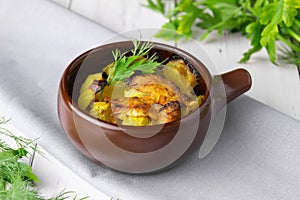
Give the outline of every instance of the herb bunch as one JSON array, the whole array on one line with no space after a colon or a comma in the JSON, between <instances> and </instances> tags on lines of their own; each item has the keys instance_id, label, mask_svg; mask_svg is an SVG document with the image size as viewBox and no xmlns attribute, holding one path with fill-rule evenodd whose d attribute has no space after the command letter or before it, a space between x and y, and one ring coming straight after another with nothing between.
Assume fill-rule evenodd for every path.
<instances>
[{"instance_id":1,"label":"herb bunch","mask_svg":"<svg viewBox=\"0 0 300 200\"><path fill-rule=\"evenodd\" d=\"M253 54L259 51L264 47L267 51L271 62L276 64L278 56L285 62L297 66L300 70L300 1L298 0L207 0L174 0L171 6L164 1L160 0L147 0L148 4L145 6L151 9L162 14L168 18L168 22L163 25L161 30L156 34L156 37L178 41L179 39L191 37L193 34L192 30L194 26L205 30L201 37L201 40L205 39L212 31L216 31L218 34L222 34L226 31L233 32L240 32L251 40L251 47L248 51L244 53L243 57L240 62L247 62ZM279 50L282 54L277 54L276 41L279 41L284 44Z\"/></svg>"},{"instance_id":2,"label":"herb bunch","mask_svg":"<svg viewBox=\"0 0 300 200\"><path fill-rule=\"evenodd\" d=\"M160 63L156 61L157 57L155 53L149 57L148 55L153 46L153 43L147 42L142 43L141 41L133 40L134 49L131 51L131 55L128 55L128 52L122 53L117 49L112 52L114 57L114 63L109 67L108 77L107 81L108 85L113 84L118 81L123 81L127 79L135 73L135 72L139 71L145 74L150 74L154 72L157 67L161 65Z\"/></svg>"},{"instance_id":3,"label":"herb bunch","mask_svg":"<svg viewBox=\"0 0 300 200\"><path fill-rule=\"evenodd\" d=\"M33 159L35 152L41 153L37 148L35 141L31 140L18 136L16 136L9 131L3 126L10 120L6 120L4 117L0 117L0 199L11 200L47 200L39 194L35 187L35 183L41 182L40 181L37 176L33 173L31 165L24 162L21 160L27 159L31 156ZM53 198L48 200L63 200L68 199L71 192L66 191L62 191L60 194ZM9 139L14 141L16 147L12 147L4 141L4 138ZM75 200L81 200L76 196L72 199ZM87 198L82 198L82 200Z\"/></svg>"}]
</instances>

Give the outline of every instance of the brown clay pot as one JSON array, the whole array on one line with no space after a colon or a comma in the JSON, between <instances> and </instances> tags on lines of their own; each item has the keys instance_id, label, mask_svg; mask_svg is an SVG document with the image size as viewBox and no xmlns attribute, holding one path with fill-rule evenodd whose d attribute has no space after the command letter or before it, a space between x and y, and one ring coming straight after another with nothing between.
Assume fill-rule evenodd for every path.
<instances>
[{"instance_id":1,"label":"brown clay pot","mask_svg":"<svg viewBox=\"0 0 300 200\"><path fill-rule=\"evenodd\" d=\"M205 97L205 102L195 111L180 120L162 125L155 125L142 127L130 126L120 126L96 119L78 108L77 103L80 88L87 75L99 72L108 64L114 60L111 52L117 48L124 52L134 48L131 41L113 43L97 47L84 53L76 58L66 69L61 79L58 96L58 113L61 124L66 134L78 150L94 162L118 171L137 174L144 173L152 173L162 171L170 168L179 163L200 148L207 133L210 122L213 120L213 114L223 107L224 103L219 103L214 98L212 82L212 76L204 65L196 58L190 54L173 46L158 43L154 43L153 50L161 60L175 56L183 58L185 61L198 70L201 76L201 83ZM225 88L226 98L225 102L229 102L251 88L251 78L248 72L243 69L238 69L218 76L222 79Z\"/></svg>"}]
</instances>

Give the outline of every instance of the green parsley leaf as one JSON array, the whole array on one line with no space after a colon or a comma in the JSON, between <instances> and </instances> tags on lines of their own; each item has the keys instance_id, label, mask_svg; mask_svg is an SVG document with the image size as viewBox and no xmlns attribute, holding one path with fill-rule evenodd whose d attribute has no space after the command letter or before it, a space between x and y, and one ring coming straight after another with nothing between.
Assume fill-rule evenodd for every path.
<instances>
[{"instance_id":1,"label":"green parsley leaf","mask_svg":"<svg viewBox=\"0 0 300 200\"><path fill-rule=\"evenodd\" d=\"M177 32L177 29L174 22L166 22L162 27L155 35L155 37L159 38L163 38L164 40L168 41L172 40L177 41L186 36Z\"/></svg>"},{"instance_id":2,"label":"green parsley leaf","mask_svg":"<svg viewBox=\"0 0 300 200\"><path fill-rule=\"evenodd\" d=\"M191 27L192 27L196 20L200 11L194 4L193 2L195 1L191 0L187 0L185 1L180 1L183 2L179 4L179 8L181 12L185 12L181 17L177 30L179 34L183 34L189 37L192 35Z\"/></svg>"},{"instance_id":3,"label":"green parsley leaf","mask_svg":"<svg viewBox=\"0 0 300 200\"><path fill-rule=\"evenodd\" d=\"M194 27L199 27L205 31L199 39L204 40L211 32L215 31L219 34L223 34L224 31L235 32L239 32L251 40L251 47L244 55L240 62L247 62L253 54L259 51L264 47L267 51L271 62L276 64L277 56L277 49L276 44L279 40L287 46L281 52L280 58L289 63L293 63L300 69L299 61L300 49L300 0L294 0L225 0L221 1L217 0L181 0L179 1L172 1L174 6L168 6L168 10L164 4L164 11L162 14L170 21L162 26L173 31L168 31L164 29L160 30L155 36L168 40L172 39L176 41L183 38L190 37L194 34L192 31ZM155 5L157 11L160 7L158 1ZM150 8L154 6L149 3Z\"/></svg>"},{"instance_id":4,"label":"green parsley leaf","mask_svg":"<svg viewBox=\"0 0 300 200\"><path fill-rule=\"evenodd\" d=\"M151 0L147 0L147 3L149 4L145 5L144 6L150 9L161 13L164 14L165 6L165 4L160 0L156 0L156 4L155 2Z\"/></svg>"},{"instance_id":5,"label":"green parsley leaf","mask_svg":"<svg viewBox=\"0 0 300 200\"><path fill-rule=\"evenodd\" d=\"M114 63L110 68L107 81L109 86L109 84L113 84L118 81L123 81L127 79L131 76L137 71L140 71L144 74L149 74L154 73L155 69L162 64L156 61L157 57L154 53L150 58L148 54L152 48L153 44L150 42L145 42L143 43L140 41L133 40L134 49L130 52L133 54L128 56L126 53L121 54L121 53L118 49L113 52L114 58L115 59Z\"/></svg>"}]
</instances>

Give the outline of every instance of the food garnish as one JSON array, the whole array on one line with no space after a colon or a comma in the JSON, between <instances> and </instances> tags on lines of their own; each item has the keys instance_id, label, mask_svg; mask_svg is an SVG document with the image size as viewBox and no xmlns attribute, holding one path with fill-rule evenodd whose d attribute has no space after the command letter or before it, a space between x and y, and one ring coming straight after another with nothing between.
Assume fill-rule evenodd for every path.
<instances>
[{"instance_id":1,"label":"food garnish","mask_svg":"<svg viewBox=\"0 0 300 200\"><path fill-rule=\"evenodd\" d=\"M152 49L153 45L151 42L146 42L142 44L141 45L141 41L133 40L134 49L130 52L133 54L128 56L126 52L122 54L119 49L116 49L116 50L112 52L114 57L114 63L110 67L108 71L108 77L107 79L108 85L113 83L117 81L122 81L129 78L132 75L137 71L139 71L143 74L149 74L154 73L154 71L157 67L161 65L161 63L157 62L157 57L155 53L150 57L148 57L149 51Z\"/></svg>"}]
</instances>

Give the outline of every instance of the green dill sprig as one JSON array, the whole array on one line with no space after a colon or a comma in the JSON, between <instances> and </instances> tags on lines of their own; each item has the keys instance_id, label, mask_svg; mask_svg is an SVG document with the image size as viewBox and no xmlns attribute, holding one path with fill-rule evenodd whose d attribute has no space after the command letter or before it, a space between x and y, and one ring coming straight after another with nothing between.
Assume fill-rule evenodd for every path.
<instances>
[{"instance_id":1,"label":"green dill sprig","mask_svg":"<svg viewBox=\"0 0 300 200\"><path fill-rule=\"evenodd\" d=\"M70 195L71 195L75 192L73 191L66 191L64 190L54 198L48 199L51 200L65 200L70 199ZM90 197L87 197L79 198L76 194L73 198L73 200L85 200L89 198Z\"/></svg>"},{"instance_id":2,"label":"green dill sprig","mask_svg":"<svg viewBox=\"0 0 300 200\"><path fill-rule=\"evenodd\" d=\"M154 72L157 67L161 65L161 63L157 62L157 57L155 53L150 56L148 55L154 44L150 42L144 42L133 40L134 49L131 52L132 55L128 55L128 52L123 53L118 49L112 52L114 59L114 63L110 68L108 73L108 77L107 81L108 85L116 83L118 81L123 81L127 79L131 76L138 70L144 74L150 74Z\"/></svg>"},{"instance_id":3,"label":"green dill sprig","mask_svg":"<svg viewBox=\"0 0 300 200\"><path fill-rule=\"evenodd\" d=\"M47 199L41 196L35 187L35 183L41 182L40 181L37 176L33 173L31 165L21 161L21 160L25 158L34 157L35 152L42 154L42 152L38 150L35 140L31 140L20 136L15 135L7 129L5 128L5 124L7 124L10 120L4 117L0 117L0 199L11 200L25 199L28 200L65 200L70 198L71 192L62 191L60 194L53 198ZM3 139L9 139L14 141L16 147L12 147ZM75 196L72 200L82 200L87 199L87 197L81 198Z\"/></svg>"},{"instance_id":4,"label":"green dill sprig","mask_svg":"<svg viewBox=\"0 0 300 200\"><path fill-rule=\"evenodd\" d=\"M17 147L17 149L14 149L12 148L5 142L0 137L0 152L5 151L14 151L16 156L20 157L19 158L31 156L33 154L30 152L37 152L41 154L44 154L36 147L36 143L35 143L37 139L33 140L28 139L20 136L16 136L10 131L4 127L2 126L6 124L11 120L4 117L0 117L0 135L8 137L8 138L12 139Z\"/></svg>"}]
</instances>

